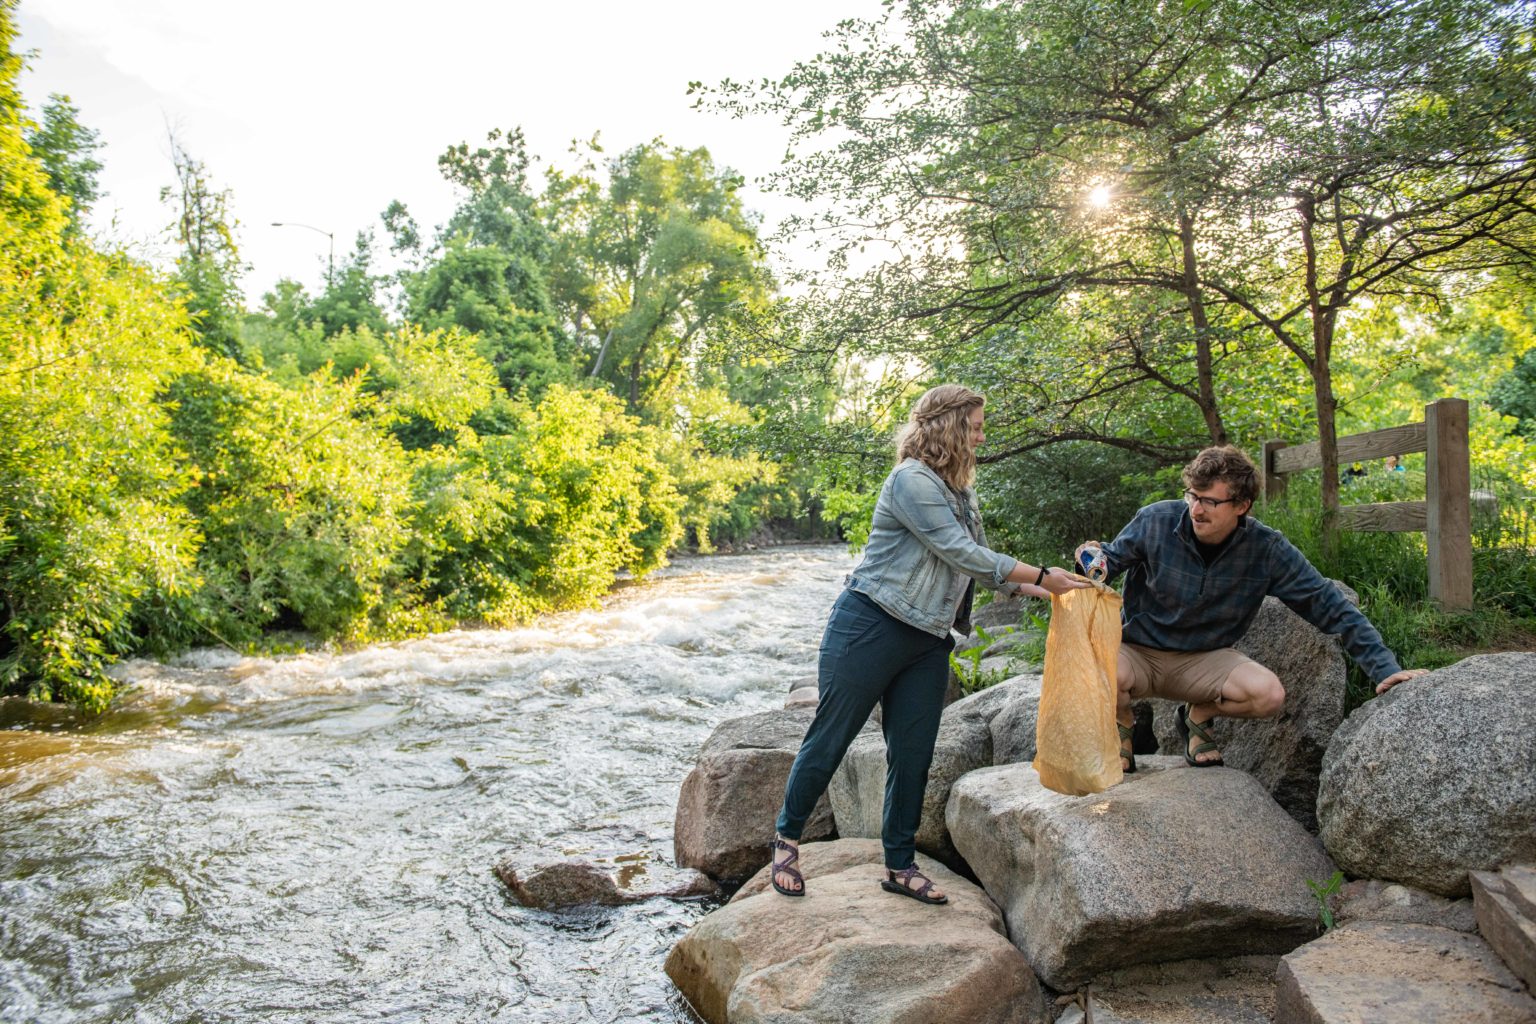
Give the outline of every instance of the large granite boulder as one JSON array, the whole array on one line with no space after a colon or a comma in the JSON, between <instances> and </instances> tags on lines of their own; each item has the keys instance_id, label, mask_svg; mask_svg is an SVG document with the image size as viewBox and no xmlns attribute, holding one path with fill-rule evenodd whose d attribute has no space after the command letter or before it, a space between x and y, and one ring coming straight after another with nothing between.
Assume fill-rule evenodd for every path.
<instances>
[{"instance_id":1,"label":"large granite boulder","mask_svg":"<svg viewBox=\"0 0 1536 1024\"><path fill-rule=\"evenodd\" d=\"M1073 798L1046 789L1030 764L1007 765L972 772L954 785L946 817L954 844L989 893L1002 906L1010 935L1045 982L1058 990L1073 990L1105 971L1140 963L1289 951L1318 933L1318 908L1307 882L1325 882L1336 870L1318 842L1280 808L1250 775L1225 768L1193 769L1170 757L1153 756L1138 760L1138 773L1103 793Z\"/></svg>"},{"instance_id":2,"label":"large granite boulder","mask_svg":"<svg viewBox=\"0 0 1536 1024\"><path fill-rule=\"evenodd\" d=\"M1027 684L1027 678L1000 683L957 701L944 709L924 795L923 810L916 838L917 849L958 870L965 870L950 841L944 817L951 785L966 772L993 765L991 722ZM881 837L886 775L886 749L883 737L873 732L856 739L829 785L828 793L839 837Z\"/></svg>"},{"instance_id":3,"label":"large granite boulder","mask_svg":"<svg viewBox=\"0 0 1536 1024\"><path fill-rule=\"evenodd\" d=\"M1458 1024L1536 1024L1536 1002L1487 945L1474 935L1428 925L1381 922L1361 922L1341 927L1283 957L1279 970L1275 1024L1354 1024L1358 1022L1429 1022L1454 1021Z\"/></svg>"},{"instance_id":4,"label":"large granite boulder","mask_svg":"<svg viewBox=\"0 0 1536 1024\"><path fill-rule=\"evenodd\" d=\"M1034 598L1022 596L1007 597L997 593L990 602L973 612L971 619L974 626L978 626L995 635L1007 628L1019 628L1027 611L1040 608Z\"/></svg>"},{"instance_id":5,"label":"large granite boulder","mask_svg":"<svg viewBox=\"0 0 1536 1024\"><path fill-rule=\"evenodd\" d=\"M1333 858L1350 875L1396 881L1448 897L1469 895L1468 871L1494 869L1506 862L1536 862L1536 653L1505 653L1473 657L1400 685L1357 709L1337 732L1324 762L1318 801L1319 834Z\"/></svg>"},{"instance_id":6,"label":"large granite boulder","mask_svg":"<svg viewBox=\"0 0 1536 1024\"><path fill-rule=\"evenodd\" d=\"M731 719L718 726L702 747L696 765L682 784L675 817L674 854L678 866L697 869L716 879L736 882L746 878L769 861L769 850L791 765L816 708L797 706ZM823 797L807 824L801 840L812 841L835 834L830 804Z\"/></svg>"},{"instance_id":7,"label":"large granite boulder","mask_svg":"<svg viewBox=\"0 0 1536 1024\"><path fill-rule=\"evenodd\" d=\"M1346 703L1346 664L1337 639L1318 630L1273 597L1266 597L1256 618L1236 648L1276 673L1286 691L1285 707L1277 718L1256 720L1217 717L1214 732L1226 766L1242 770L1257 778L1283 808L1311 831L1316 831L1316 796L1321 765L1328 742L1344 718ZM1183 755L1175 724L1175 703L1153 699L1161 753ZM1352 602L1357 600L1353 591L1338 582L1334 583Z\"/></svg>"},{"instance_id":8,"label":"large granite boulder","mask_svg":"<svg viewBox=\"0 0 1536 1024\"><path fill-rule=\"evenodd\" d=\"M992 719L990 725L994 764L1009 764L1032 761L1035 754L1039 703L1043 676L1022 676L1013 682L1007 703Z\"/></svg>"},{"instance_id":9,"label":"large granite boulder","mask_svg":"<svg viewBox=\"0 0 1536 1024\"><path fill-rule=\"evenodd\" d=\"M765 889L767 872L751 883L752 890L701 919L672 950L665 971L701 1017L710 1024L803 1024L825 1020L847 1024L1034 1024L1048 1020L1039 984L1020 952L1006 939L997 907L982 890L930 860L919 856L919 864L950 896L947 906L934 907L879 889L883 857L878 841L841 840L802 846L808 895L792 899Z\"/></svg>"}]
</instances>

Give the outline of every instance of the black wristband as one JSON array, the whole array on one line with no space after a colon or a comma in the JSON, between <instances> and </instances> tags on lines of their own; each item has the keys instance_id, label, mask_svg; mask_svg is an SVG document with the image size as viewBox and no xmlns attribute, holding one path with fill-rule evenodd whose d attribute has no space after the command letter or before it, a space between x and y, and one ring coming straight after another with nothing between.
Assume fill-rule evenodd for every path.
<instances>
[{"instance_id":1,"label":"black wristband","mask_svg":"<svg viewBox=\"0 0 1536 1024\"><path fill-rule=\"evenodd\" d=\"M1033 584L1035 586L1039 586L1045 577L1045 576L1049 574L1049 568L1042 566L1036 579Z\"/></svg>"}]
</instances>

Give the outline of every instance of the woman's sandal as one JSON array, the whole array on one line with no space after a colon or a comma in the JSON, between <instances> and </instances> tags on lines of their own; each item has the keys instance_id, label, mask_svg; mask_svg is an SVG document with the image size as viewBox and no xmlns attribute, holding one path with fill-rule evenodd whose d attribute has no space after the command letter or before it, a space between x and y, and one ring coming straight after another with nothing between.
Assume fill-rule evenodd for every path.
<instances>
[{"instance_id":1,"label":"woman's sandal","mask_svg":"<svg viewBox=\"0 0 1536 1024\"><path fill-rule=\"evenodd\" d=\"M934 888L934 882L919 871L915 864L903 870L888 870L888 879L881 882L882 889L889 892L898 893L915 899L926 904L938 905L948 903L947 895L932 896L928 895ZM922 879L923 885L914 888L911 884L914 878Z\"/></svg>"},{"instance_id":2,"label":"woman's sandal","mask_svg":"<svg viewBox=\"0 0 1536 1024\"><path fill-rule=\"evenodd\" d=\"M1120 755L1129 765L1123 769L1123 774L1133 774L1137 771L1133 746L1133 735L1134 725L1128 726L1117 722L1116 722L1120 743Z\"/></svg>"},{"instance_id":3,"label":"woman's sandal","mask_svg":"<svg viewBox=\"0 0 1536 1024\"><path fill-rule=\"evenodd\" d=\"M770 846L771 874L770 881L773 888L782 895L793 897L802 897L805 893L805 884L801 873L793 866L798 860L798 847L791 844L776 834ZM778 874L788 875L799 885L799 889L792 889L780 884L777 879ZM782 861L777 860L777 853L782 850L790 854Z\"/></svg>"},{"instance_id":4,"label":"woman's sandal","mask_svg":"<svg viewBox=\"0 0 1536 1024\"><path fill-rule=\"evenodd\" d=\"M1205 727L1207 723L1197 723L1188 716L1189 705L1181 704L1177 711L1176 722L1177 730L1183 742L1184 758L1189 765L1195 767L1210 767L1221 766L1225 763L1220 756L1210 760L1197 760L1197 755L1220 750L1211 732ZM1189 746L1191 732L1200 742L1191 753Z\"/></svg>"}]
</instances>

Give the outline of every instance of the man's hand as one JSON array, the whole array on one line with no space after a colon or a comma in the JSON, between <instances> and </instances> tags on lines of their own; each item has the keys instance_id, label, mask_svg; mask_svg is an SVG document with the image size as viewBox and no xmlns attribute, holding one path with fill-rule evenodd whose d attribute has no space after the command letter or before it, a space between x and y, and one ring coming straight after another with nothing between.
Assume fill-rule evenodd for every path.
<instances>
[{"instance_id":1,"label":"man's hand","mask_svg":"<svg viewBox=\"0 0 1536 1024\"><path fill-rule=\"evenodd\" d=\"M1377 685L1375 690L1376 694L1382 694L1399 683L1428 674L1430 670L1426 669L1406 669L1398 672L1384 679Z\"/></svg>"}]
</instances>

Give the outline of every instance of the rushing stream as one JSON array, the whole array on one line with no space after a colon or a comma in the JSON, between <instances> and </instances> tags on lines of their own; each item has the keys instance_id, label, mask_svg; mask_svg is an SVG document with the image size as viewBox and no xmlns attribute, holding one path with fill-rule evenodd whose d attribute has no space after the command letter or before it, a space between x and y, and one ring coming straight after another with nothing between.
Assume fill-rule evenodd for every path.
<instances>
[{"instance_id":1,"label":"rushing stream","mask_svg":"<svg viewBox=\"0 0 1536 1024\"><path fill-rule=\"evenodd\" d=\"M821 626L850 560L840 548L818 547L687 560L611 596L600 610L551 616L526 629L466 631L344 653L252 659L208 649L166 665L135 661L120 668L130 688L115 710L90 722L14 700L0 703L0 1020L49 1022L684 1021L690 1018L661 969L670 946L706 908L698 902L657 899L619 908L558 914L516 905L491 869L508 855L612 857L662 874L671 858L674 801L699 746L719 721L781 705L789 683L812 675Z\"/></svg>"}]
</instances>

